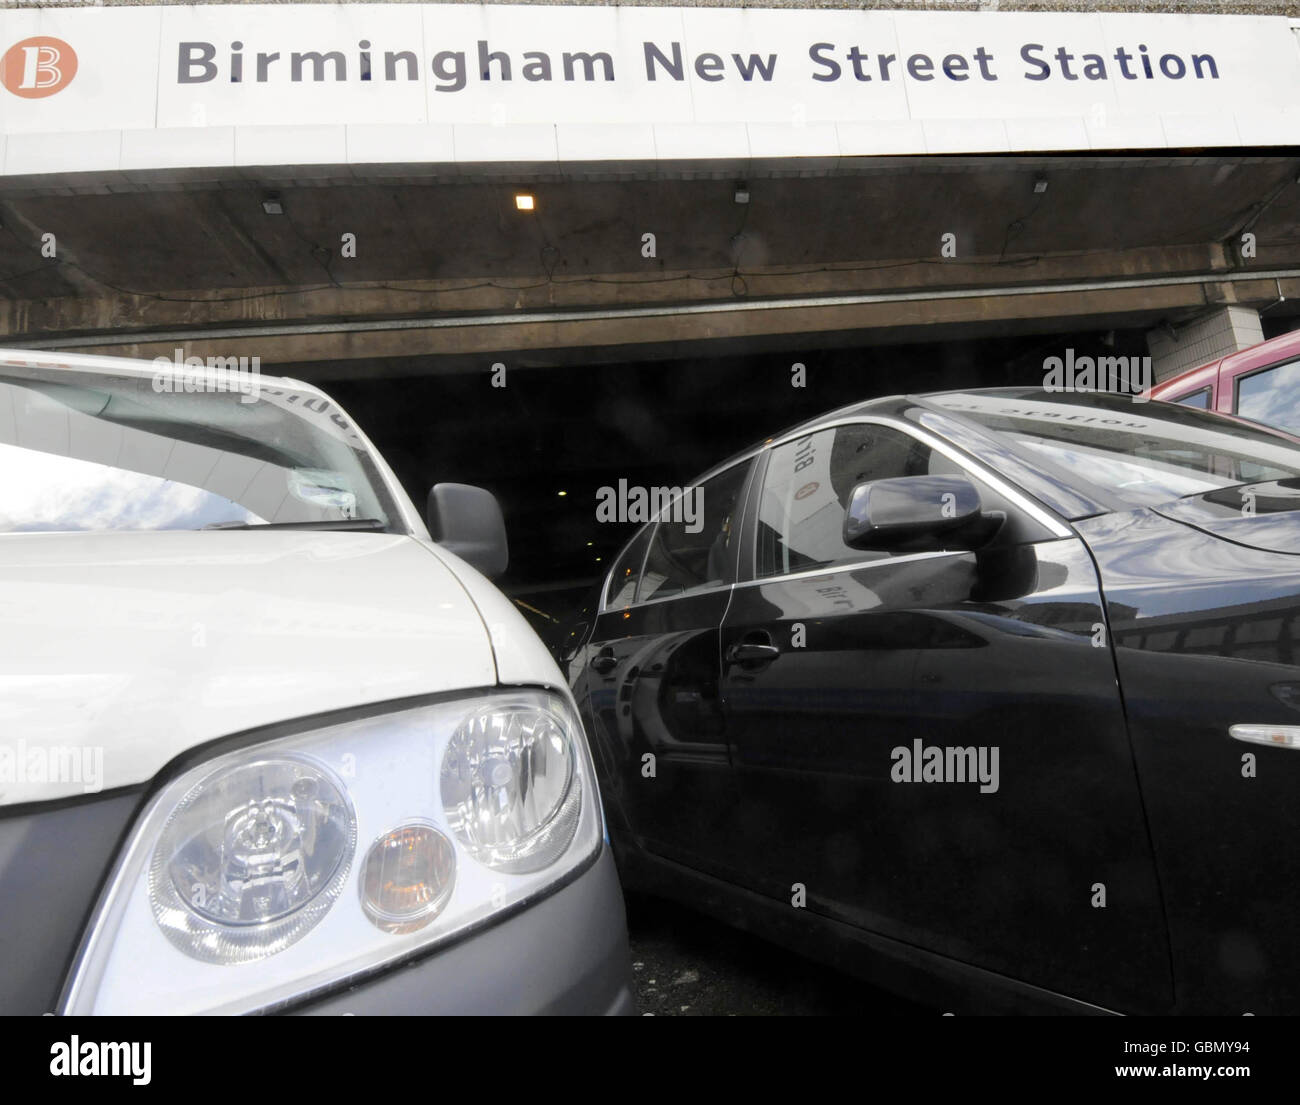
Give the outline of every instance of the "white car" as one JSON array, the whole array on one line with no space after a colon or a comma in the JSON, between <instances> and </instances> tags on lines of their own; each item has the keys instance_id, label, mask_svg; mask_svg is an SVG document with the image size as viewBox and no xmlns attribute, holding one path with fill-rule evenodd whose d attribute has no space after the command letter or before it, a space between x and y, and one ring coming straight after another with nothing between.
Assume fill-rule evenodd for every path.
<instances>
[{"instance_id":1,"label":"white car","mask_svg":"<svg viewBox=\"0 0 1300 1105\"><path fill-rule=\"evenodd\" d=\"M366 437L331 399L313 387L240 369L0 350L0 1013L435 1013L632 1012L624 912L585 736L563 676L515 607L485 577L506 567L502 512L487 491L443 483L429 493L428 528Z\"/></svg>"}]
</instances>

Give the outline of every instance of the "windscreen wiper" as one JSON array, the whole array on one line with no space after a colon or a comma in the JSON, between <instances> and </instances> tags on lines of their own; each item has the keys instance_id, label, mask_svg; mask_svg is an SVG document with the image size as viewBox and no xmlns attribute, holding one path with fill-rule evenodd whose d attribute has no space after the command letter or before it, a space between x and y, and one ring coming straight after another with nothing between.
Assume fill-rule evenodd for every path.
<instances>
[{"instance_id":1,"label":"windscreen wiper","mask_svg":"<svg viewBox=\"0 0 1300 1105\"><path fill-rule=\"evenodd\" d=\"M367 518L365 519L342 519L295 522L249 523L227 522L210 523L202 527L203 530L322 530L367 531L386 530L387 523L379 519Z\"/></svg>"}]
</instances>

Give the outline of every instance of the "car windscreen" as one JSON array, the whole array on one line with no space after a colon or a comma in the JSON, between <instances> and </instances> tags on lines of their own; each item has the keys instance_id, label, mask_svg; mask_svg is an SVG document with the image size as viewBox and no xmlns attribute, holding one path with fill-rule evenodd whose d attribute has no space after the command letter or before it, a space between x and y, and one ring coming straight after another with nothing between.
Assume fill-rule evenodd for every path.
<instances>
[{"instance_id":1,"label":"car windscreen","mask_svg":"<svg viewBox=\"0 0 1300 1105\"><path fill-rule=\"evenodd\" d=\"M391 530L400 517L368 451L345 416L324 396L263 381L253 390L161 390L156 377L31 369L20 366L0 366L0 532L166 530L298 525Z\"/></svg>"},{"instance_id":2,"label":"car windscreen","mask_svg":"<svg viewBox=\"0 0 1300 1105\"><path fill-rule=\"evenodd\" d=\"M1114 396L1035 392L955 393L927 397L927 402L971 419L1064 476L1133 506L1156 506L1189 496L1251 482L1287 479L1300 475L1300 445L1285 436L1219 415L1169 403L1136 401Z\"/></svg>"}]
</instances>

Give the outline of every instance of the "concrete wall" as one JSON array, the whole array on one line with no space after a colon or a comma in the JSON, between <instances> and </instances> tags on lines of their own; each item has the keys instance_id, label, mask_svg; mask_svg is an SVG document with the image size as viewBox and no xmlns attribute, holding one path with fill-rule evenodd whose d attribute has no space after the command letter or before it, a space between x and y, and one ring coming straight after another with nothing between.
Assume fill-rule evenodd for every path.
<instances>
[{"instance_id":1,"label":"concrete wall","mask_svg":"<svg viewBox=\"0 0 1300 1105\"><path fill-rule=\"evenodd\" d=\"M1186 370L1260 343L1264 338L1259 312L1251 307L1228 306L1215 311L1169 333L1166 329L1153 330L1147 335L1155 381L1164 381Z\"/></svg>"}]
</instances>

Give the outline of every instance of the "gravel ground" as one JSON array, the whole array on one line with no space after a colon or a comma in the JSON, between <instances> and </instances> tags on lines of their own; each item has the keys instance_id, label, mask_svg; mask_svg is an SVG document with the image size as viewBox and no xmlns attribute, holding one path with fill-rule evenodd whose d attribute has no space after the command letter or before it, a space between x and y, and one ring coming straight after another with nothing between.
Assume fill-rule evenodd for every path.
<instances>
[{"instance_id":1,"label":"gravel ground","mask_svg":"<svg viewBox=\"0 0 1300 1105\"><path fill-rule=\"evenodd\" d=\"M936 1012L895 997L752 936L720 924L675 904L630 895L627 902L634 982L639 1009L643 1016L826 1015L865 1016L934 1016Z\"/></svg>"}]
</instances>

